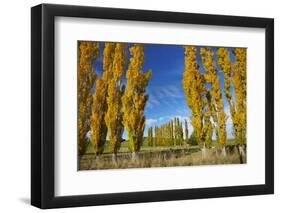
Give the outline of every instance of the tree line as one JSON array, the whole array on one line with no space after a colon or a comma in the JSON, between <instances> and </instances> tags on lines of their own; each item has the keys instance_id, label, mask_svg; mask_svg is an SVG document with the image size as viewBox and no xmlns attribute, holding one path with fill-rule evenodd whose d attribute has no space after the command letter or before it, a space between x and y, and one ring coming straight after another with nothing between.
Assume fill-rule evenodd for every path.
<instances>
[{"instance_id":1,"label":"tree line","mask_svg":"<svg viewBox=\"0 0 281 213\"><path fill-rule=\"evenodd\" d=\"M203 158L206 154L206 151L210 146L214 129L217 141L221 149L224 156L226 156L226 152L225 150L227 135L226 126L227 116L226 116L220 81L218 66L221 66L221 71L224 76L224 93L229 104L231 117L233 124L233 131L236 143L238 144L239 152L240 156L245 155L244 151L246 142L246 61L246 48L232 48L232 52L235 57L235 61L232 64L230 57L230 51L226 48L216 48L213 52L211 48L200 48L199 54L196 46L185 46L185 69L182 82L186 97L187 104L192 113L191 118L191 122L194 130L194 134L198 140L202 148L202 152ZM199 70L198 55L201 58L204 70L203 74ZM215 50L218 57L218 65L216 63L215 58ZM209 84L209 89L207 86Z\"/></svg>"},{"instance_id":2,"label":"tree line","mask_svg":"<svg viewBox=\"0 0 281 213\"><path fill-rule=\"evenodd\" d=\"M146 88L153 71L143 72L142 67L144 63L144 46L141 44L136 44L130 47L127 44L106 42L103 51L103 72L100 78L96 73L93 65L99 56L100 47L98 42L79 41L78 46L79 46L78 61L78 120L79 138L78 143L79 157L85 153L87 146L87 133L91 132L91 140L94 152L97 156L103 153L108 134L110 152L116 155L122 141L122 137L124 129L126 130L129 138L129 149L133 155L139 151L142 141L145 123L144 109L149 96L146 93ZM127 48L129 48L129 64L127 64ZM122 78L126 78L126 84L122 83Z\"/></svg>"},{"instance_id":3,"label":"tree line","mask_svg":"<svg viewBox=\"0 0 281 213\"><path fill-rule=\"evenodd\" d=\"M143 44L136 44L129 46L123 43L117 43L105 42L103 50L103 72L99 78L93 65L99 57L100 47L98 42L79 41L78 46L78 127L78 148L80 157L85 153L87 146L87 133L91 132L91 141L95 155L99 155L103 153L107 135L109 139L109 151L116 155L122 141L123 132L126 131L129 139L128 147L132 154L133 159L142 146L145 125L145 119L144 112L148 97L146 93L146 88L151 77L152 71L143 72L142 68L145 60ZM190 121L193 128L192 138L196 138L202 149L203 158L211 144L214 132L222 154L226 157L226 144L227 138L226 123L228 118L225 111L224 95L229 105L231 118L233 123L233 132L240 156L245 155L246 137L246 87L246 48L212 48L207 47L198 48L194 46L184 46L184 56L185 68L183 72L182 83L186 98L186 102L191 111ZM148 131L148 142L149 146L176 145L181 145L188 142L188 130L187 121L184 121L184 128L178 117L160 126L150 127ZM199 58L202 62L204 72L200 71ZM230 50L236 59L231 63ZM219 79L223 76L223 80ZM223 89L221 83L223 81Z\"/></svg>"},{"instance_id":4,"label":"tree line","mask_svg":"<svg viewBox=\"0 0 281 213\"><path fill-rule=\"evenodd\" d=\"M188 144L188 126L187 121L185 118L184 123L184 128L183 130L183 125L179 118L177 117L168 122L159 126L152 127L148 128L148 146L178 146L186 144Z\"/></svg>"}]
</instances>

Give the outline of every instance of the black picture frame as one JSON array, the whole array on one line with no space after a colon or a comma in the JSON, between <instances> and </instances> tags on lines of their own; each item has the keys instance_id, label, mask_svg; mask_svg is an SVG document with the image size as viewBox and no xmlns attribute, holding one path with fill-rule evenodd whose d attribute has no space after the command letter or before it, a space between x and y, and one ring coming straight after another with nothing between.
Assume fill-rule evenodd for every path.
<instances>
[{"instance_id":1,"label":"black picture frame","mask_svg":"<svg viewBox=\"0 0 281 213\"><path fill-rule=\"evenodd\" d=\"M50 208L70 207L114 204L148 202L206 198L211 198L268 194L274 193L274 19L262 18L200 14L156 11L105 8L99 7L73 6L46 4L42 4L31 8L31 204L37 207L45 209ZM266 114L265 143L265 184L257 185L229 186L222 187L152 191L121 193L63 196L56 197L54 194L55 184L54 158L55 110L54 60L55 58L54 49L54 21L57 16L69 17L92 18L154 22L191 24L261 28L265 29L266 34L265 63Z\"/></svg>"}]
</instances>

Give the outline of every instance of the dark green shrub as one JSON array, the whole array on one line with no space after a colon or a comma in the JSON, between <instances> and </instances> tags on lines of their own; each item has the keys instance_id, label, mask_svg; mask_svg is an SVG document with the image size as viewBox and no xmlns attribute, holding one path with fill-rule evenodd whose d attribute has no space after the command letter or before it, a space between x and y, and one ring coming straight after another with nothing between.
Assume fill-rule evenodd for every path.
<instances>
[{"instance_id":1,"label":"dark green shrub","mask_svg":"<svg viewBox=\"0 0 281 213\"><path fill-rule=\"evenodd\" d=\"M188 141L188 144L194 146L198 145L198 140L196 136L195 137L194 133L192 133Z\"/></svg>"}]
</instances>

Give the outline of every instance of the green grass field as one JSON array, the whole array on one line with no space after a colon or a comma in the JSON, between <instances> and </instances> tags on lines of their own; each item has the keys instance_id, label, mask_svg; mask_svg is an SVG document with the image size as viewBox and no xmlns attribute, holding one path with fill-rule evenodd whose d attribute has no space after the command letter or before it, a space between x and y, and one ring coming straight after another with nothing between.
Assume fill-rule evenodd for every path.
<instances>
[{"instance_id":1,"label":"green grass field","mask_svg":"<svg viewBox=\"0 0 281 213\"><path fill-rule=\"evenodd\" d=\"M147 137L144 137L144 140L140 150L141 152L146 151L153 151L169 149L179 149L189 147L191 147L185 144L176 146L149 146L148 143ZM119 149L118 153L128 153L130 152L128 148L128 141L124 141L121 143L120 150ZM86 153L87 154L92 154L94 153L92 144L90 143L88 146ZM108 140L105 145L104 152L102 153L107 154L109 153L109 149ZM234 139L228 139L226 145L234 145L235 143ZM217 147L217 145L216 141L213 141L211 145L213 147ZM200 147L198 146L191 146L194 147Z\"/></svg>"},{"instance_id":2,"label":"green grass field","mask_svg":"<svg viewBox=\"0 0 281 213\"><path fill-rule=\"evenodd\" d=\"M120 149L118 153L115 161L112 160L112 154L108 150L108 144L105 145L105 149L103 154L97 158L93 153L92 146L89 144L88 149L85 155L81 157L79 164L79 170L113 169L136 168L165 167L183 166L206 165L229 164L238 164L240 163L238 151L235 147L233 138L227 141L227 155L225 156L222 155L215 141L212 144L210 149L208 149L206 157L202 159L202 154L201 150L199 146L192 146L185 144L181 146L148 146L146 137L145 138L140 151L136 160L132 160L131 155L128 149L128 141L122 142ZM246 163L246 155L244 161L242 162Z\"/></svg>"}]
</instances>

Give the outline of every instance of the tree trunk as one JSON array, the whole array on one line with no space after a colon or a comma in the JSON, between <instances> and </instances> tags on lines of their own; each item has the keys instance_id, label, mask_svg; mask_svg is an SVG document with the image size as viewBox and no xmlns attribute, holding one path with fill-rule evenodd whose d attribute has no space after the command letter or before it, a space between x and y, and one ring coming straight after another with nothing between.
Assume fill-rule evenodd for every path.
<instances>
[{"instance_id":1,"label":"tree trunk","mask_svg":"<svg viewBox=\"0 0 281 213\"><path fill-rule=\"evenodd\" d=\"M117 154L116 153L112 153L112 162L115 164L117 164Z\"/></svg>"},{"instance_id":2,"label":"tree trunk","mask_svg":"<svg viewBox=\"0 0 281 213\"><path fill-rule=\"evenodd\" d=\"M206 159L208 153L206 152L208 151L206 147L205 143L203 144L202 153L202 158L203 160Z\"/></svg>"},{"instance_id":3,"label":"tree trunk","mask_svg":"<svg viewBox=\"0 0 281 213\"><path fill-rule=\"evenodd\" d=\"M226 158L226 148L225 145L222 149L222 153L221 153L224 158Z\"/></svg>"},{"instance_id":4,"label":"tree trunk","mask_svg":"<svg viewBox=\"0 0 281 213\"><path fill-rule=\"evenodd\" d=\"M245 158L245 153L243 145L238 145L237 148L239 156L240 164L243 164L244 163L243 159Z\"/></svg>"},{"instance_id":5,"label":"tree trunk","mask_svg":"<svg viewBox=\"0 0 281 213\"><path fill-rule=\"evenodd\" d=\"M244 160L246 156L245 152L244 145L239 145L239 149L240 155L241 155Z\"/></svg>"},{"instance_id":6,"label":"tree trunk","mask_svg":"<svg viewBox=\"0 0 281 213\"><path fill-rule=\"evenodd\" d=\"M137 161L138 160L138 156L136 152L132 152L132 161Z\"/></svg>"},{"instance_id":7,"label":"tree trunk","mask_svg":"<svg viewBox=\"0 0 281 213\"><path fill-rule=\"evenodd\" d=\"M99 161L100 159L100 157L97 153L96 158L96 160Z\"/></svg>"}]
</instances>

